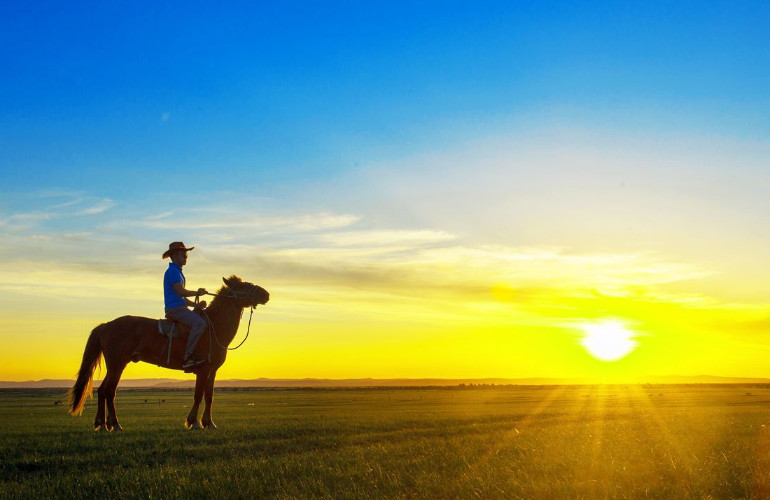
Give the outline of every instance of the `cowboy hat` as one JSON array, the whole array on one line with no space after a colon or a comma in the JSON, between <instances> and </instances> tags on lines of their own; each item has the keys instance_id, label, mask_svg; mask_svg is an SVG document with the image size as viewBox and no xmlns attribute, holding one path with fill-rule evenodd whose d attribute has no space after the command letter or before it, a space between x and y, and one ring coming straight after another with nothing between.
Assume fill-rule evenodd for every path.
<instances>
[{"instance_id":1,"label":"cowboy hat","mask_svg":"<svg viewBox=\"0 0 770 500\"><path fill-rule=\"evenodd\" d=\"M169 249L163 253L162 258L164 259L170 257L171 253L178 250L187 251L193 250L195 247L186 247L183 242L173 242L169 244Z\"/></svg>"}]
</instances>

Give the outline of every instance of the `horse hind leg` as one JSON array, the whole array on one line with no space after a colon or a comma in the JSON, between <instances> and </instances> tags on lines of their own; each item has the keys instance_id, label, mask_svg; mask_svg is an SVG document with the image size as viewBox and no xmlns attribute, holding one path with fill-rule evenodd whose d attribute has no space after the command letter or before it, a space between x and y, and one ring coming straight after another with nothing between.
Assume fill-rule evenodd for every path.
<instances>
[{"instance_id":1,"label":"horse hind leg","mask_svg":"<svg viewBox=\"0 0 770 500\"><path fill-rule=\"evenodd\" d=\"M108 366L108 371L102 386L106 385L105 395L107 411L106 428L110 431L114 430L121 431L123 430L118 421L115 405L115 401L118 383L119 383L125 364L118 369L110 369Z\"/></svg>"},{"instance_id":2,"label":"horse hind leg","mask_svg":"<svg viewBox=\"0 0 770 500\"><path fill-rule=\"evenodd\" d=\"M98 398L97 401L97 411L94 422L94 430L98 432L103 430L107 432L108 428L106 418L106 409L107 387L107 380L105 377L97 391Z\"/></svg>"}]
</instances>

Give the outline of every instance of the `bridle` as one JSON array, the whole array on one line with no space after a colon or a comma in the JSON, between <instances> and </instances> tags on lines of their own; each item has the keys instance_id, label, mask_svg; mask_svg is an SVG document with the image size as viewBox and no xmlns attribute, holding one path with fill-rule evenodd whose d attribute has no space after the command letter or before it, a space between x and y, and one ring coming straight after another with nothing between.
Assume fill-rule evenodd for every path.
<instances>
[{"instance_id":1,"label":"bridle","mask_svg":"<svg viewBox=\"0 0 770 500\"><path fill-rule=\"evenodd\" d=\"M213 293L205 293L208 295L218 297L224 297L236 299L251 299L250 314L249 320L247 328L247 333L243 340L235 347L228 347L220 342L216 334L213 324L205 310L201 311L212 333L210 337L213 337L218 346L223 349L232 351L241 347L248 338L250 331L250 326L254 311L257 305L256 300L257 302L258 287L253 285L252 291L239 291L227 289L225 292L217 294ZM241 308L239 322L242 318L243 314L243 308ZM199 296L195 296L195 303L198 304L199 300ZM209 350L209 358L211 351Z\"/></svg>"},{"instance_id":2,"label":"bridle","mask_svg":"<svg viewBox=\"0 0 770 500\"><path fill-rule=\"evenodd\" d=\"M253 288L251 291L240 291L232 290L228 288L225 292L219 294L211 293L206 292L206 295L214 296L216 297L221 296L229 298L240 299L251 299L250 301L253 305L251 306L252 310L256 307L257 296L258 292L258 287L252 284ZM196 296L196 303L198 300L198 296Z\"/></svg>"}]
</instances>

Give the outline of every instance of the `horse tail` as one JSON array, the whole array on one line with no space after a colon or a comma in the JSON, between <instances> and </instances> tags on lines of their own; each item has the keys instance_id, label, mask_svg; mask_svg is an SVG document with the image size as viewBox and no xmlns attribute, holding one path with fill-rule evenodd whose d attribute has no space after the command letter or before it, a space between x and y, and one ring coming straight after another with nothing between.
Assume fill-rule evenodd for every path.
<instances>
[{"instance_id":1,"label":"horse tail","mask_svg":"<svg viewBox=\"0 0 770 500\"><path fill-rule=\"evenodd\" d=\"M69 413L74 416L82 413L86 398L91 397L93 389L92 381L93 373L97 366L101 366L102 353L102 349L100 341L100 336L107 324L102 324L93 329L86 344L80 369L77 375L77 379L73 387L68 392L68 397Z\"/></svg>"}]
</instances>

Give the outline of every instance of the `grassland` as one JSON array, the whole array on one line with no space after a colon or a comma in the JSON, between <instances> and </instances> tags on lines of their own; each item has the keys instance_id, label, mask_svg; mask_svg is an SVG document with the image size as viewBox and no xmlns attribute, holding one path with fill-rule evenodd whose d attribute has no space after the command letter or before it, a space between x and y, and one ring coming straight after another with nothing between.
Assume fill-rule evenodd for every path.
<instances>
[{"instance_id":1,"label":"grassland","mask_svg":"<svg viewBox=\"0 0 770 500\"><path fill-rule=\"evenodd\" d=\"M221 428L214 431L185 431L181 425L191 399L191 391L122 390L117 397L123 433L94 433L91 429L93 406L88 407L84 418L72 418L55 402L63 398L63 390L0 390L0 498L422 498L770 498L770 388L741 386L617 386L521 387L488 388L353 390L221 390L216 393L215 420Z\"/></svg>"}]
</instances>

